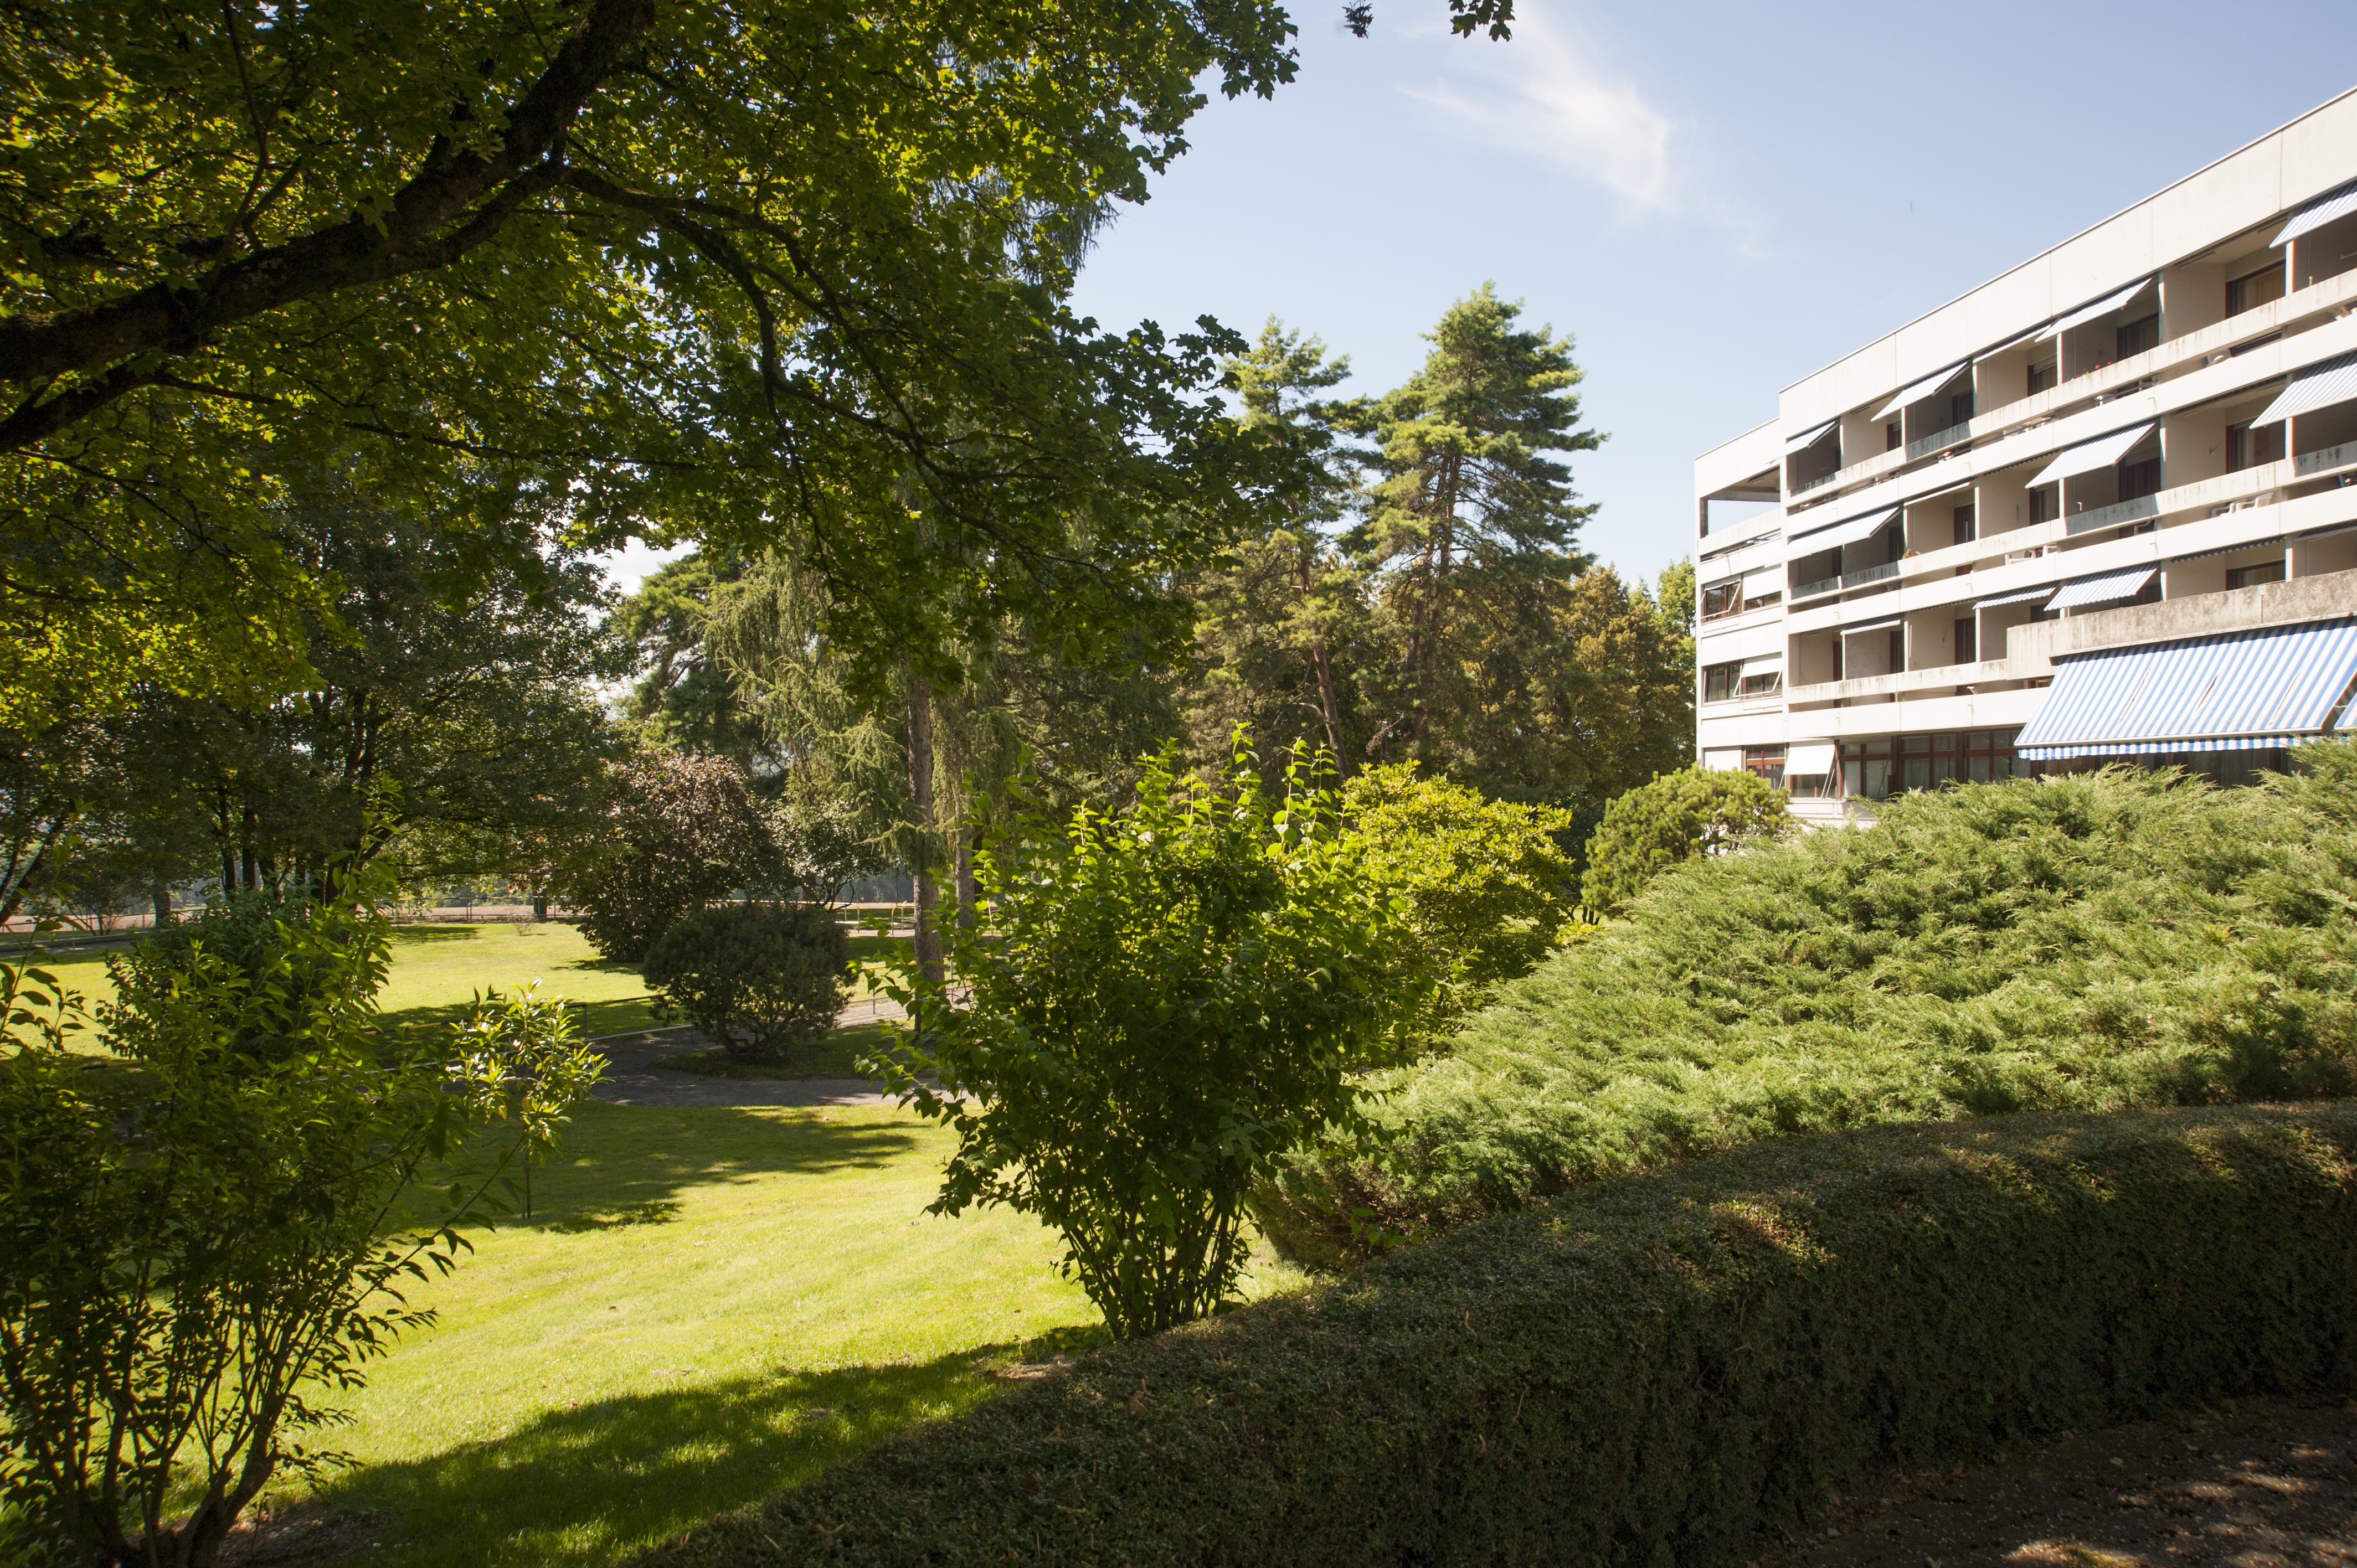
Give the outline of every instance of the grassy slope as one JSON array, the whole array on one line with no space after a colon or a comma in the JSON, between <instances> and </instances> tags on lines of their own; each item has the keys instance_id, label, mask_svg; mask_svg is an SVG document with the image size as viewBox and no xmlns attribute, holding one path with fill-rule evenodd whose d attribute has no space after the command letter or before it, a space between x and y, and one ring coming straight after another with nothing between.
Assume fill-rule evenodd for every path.
<instances>
[{"instance_id":1,"label":"grassy slope","mask_svg":"<svg viewBox=\"0 0 2357 1568\"><path fill-rule=\"evenodd\" d=\"M442 1315L437 1326L399 1344L352 1404L357 1424L327 1435L361 1462L327 1487L328 1511L372 1519L371 1562L393 1568L434 1564L601 1563L808 1476L910 1421L961 1411L1001 1385L990 1369L1028 1341L1079 1338L1095 1316L1077 1290L1052 1273L1053 1237L1026 1219L1001 1212L946 1219L925 1215L950 1139L890 1108L666 1110L593 1106L581 1108L558 1163L535 1176L536 1217L479 1239L476 1257L412 1296Z\"/></svg>"}]
</instances>

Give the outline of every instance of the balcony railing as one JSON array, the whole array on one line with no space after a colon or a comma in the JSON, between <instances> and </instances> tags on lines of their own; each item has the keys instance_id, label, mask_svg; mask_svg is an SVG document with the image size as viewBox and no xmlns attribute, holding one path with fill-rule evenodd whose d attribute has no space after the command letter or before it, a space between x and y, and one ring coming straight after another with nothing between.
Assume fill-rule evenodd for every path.
<instances>
[{"instance_id":1,"label":"balcony railing","mask_svg":"<svg viewBox=\"0 0 2357 1568\"><path fill-rule=\"evenodd\" d=\"M1845 573L1839 580L1843 588L1850 588L1897 576L1901 569L1899 563L1894 562Z\"/></svg>"},{"instance_id":2,"label":"balcony railing","mask_svg":"<svg viewBox=\"0 0 2357 1568\"><path fill-rule=\"evenodd\" d=\"M1843 578L1835 577L1801 585L1792 590L1791 597L1793 601L1837 591L1843 586Z\"/></svg>"},{"instance_id":3,"label":"balcony railing","mask_svg":"<svg viewBox=\"0 0 2357 1568\"><path fill-rule=\"evenodd\" d=\"M1836 470L1815 478L1793 482L1790 487L1789 494L1796 497L1833 482L1840 470Z\"/></svg>"},{"instance_id":4,"label":"balcony railing","mask_svg":"<svg viewBox=\"0 0 2357 1568\"><path fill-rule=\"evenodd\" d=\"M2070 537L2158 515L2159 494L2156 493L2079 513L2072 514L2068 520L2066 532Z\"/></svg>"},{"instance_id":5,"label":"balcony railing","mask_svg":"<svg viewBox=\"0 0 2357 1568\"><path fill-rule=\"evenodd\" d=\"M2295 477L2301 477L2352 464L2357 464L2357 441L2297 456L2295 459Z\"/></svg>"},{"instance_id":6,"label":"balcony railing","mask_svg":"<svg viewBox=\"0 0 2357 1568\"><path fill-rule=\"evenodd\" d=\"M1906 444L1907 459L1912 460L1949 447L1968 443L1970 424L1963 424Z\"/></svg>"}]
</instances>

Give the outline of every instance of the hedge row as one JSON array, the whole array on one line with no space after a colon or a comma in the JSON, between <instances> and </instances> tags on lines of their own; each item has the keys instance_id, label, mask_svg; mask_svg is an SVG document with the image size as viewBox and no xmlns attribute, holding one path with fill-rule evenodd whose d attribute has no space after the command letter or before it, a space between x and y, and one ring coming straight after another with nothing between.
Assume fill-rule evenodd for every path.
<instances>
[{"instance_id":1,"label":"hedge row","mask_svg":"<svg viewBox=\"0 0 2357 1568\"><path fill-rule=\"evenodd\" d=\"M2357 1104L2004 1118L1789 1140L1593 1187L1464 1229L1337 1280L1146 1342L1105 1350L955 1420L909 1432L812 1483L655 1550L647 1563L1704 1563L1733 1560L1763 1530L1796 1527L1864 1466L1966 1459L2012 1438L2118 1422L2169 1406L2254 1391L2357 1387Z\"/></svg>"}]
</instances>

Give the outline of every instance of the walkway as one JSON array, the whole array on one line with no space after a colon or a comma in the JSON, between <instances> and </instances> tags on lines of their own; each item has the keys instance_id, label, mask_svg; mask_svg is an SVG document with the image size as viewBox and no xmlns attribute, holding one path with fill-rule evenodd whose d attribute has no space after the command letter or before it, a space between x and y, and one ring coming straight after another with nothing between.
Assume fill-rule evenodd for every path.
<instances>
[{"instance_id":1,"label":"walkway","mask_svg":"<svg viewBox=\"0 0 2357 1568\"><path fill-rule=\"evenodd\" d=\"M607 1070L591 1098L618 1105L698 1107L871 1105L894 1102L876 1082L859 1078L739 1079L665 1069L657 1065L666 1058L709 1048L709 1041L691 1027L592 1038L607 1058ZM886 998L871 998L849 1004L837 1018L838 1027L903 1016L900 1006Z\"/></svg>"}]
</instances>

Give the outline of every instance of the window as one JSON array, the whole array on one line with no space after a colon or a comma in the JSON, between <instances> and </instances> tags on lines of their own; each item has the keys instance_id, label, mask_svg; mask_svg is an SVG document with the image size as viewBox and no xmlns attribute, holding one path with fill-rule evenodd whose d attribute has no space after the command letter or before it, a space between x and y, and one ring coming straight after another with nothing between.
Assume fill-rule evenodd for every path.
<instances>
[{"instance_id":1,"label":"window","mask_svg":"<svg viewBox=\"0 0 2357 1568\"><path fill-rule=\"evenodd\" d=\"M2226 572L2226 585L2230 590L2285 581L2284 563L2278 561L2230 569Z\"/></svg>"},{"instance_id":2,"label":"window","mask_svg":"<svg viewBox=\"0 0 2357 1568\"><path fill-rule=\"evenodd\" d=\"M1975 524L1975 506L1966 505L1953 509L1953 543L1958 544L1972 542L1976 538Z\"/></svg>"},{"instance_id":3,"label":"window","mask_svg":"<svg viewBox=\"0 0 2357 1568\"><path fill-rule=\"evenodd\" d=\"M2279 260L2262 269L2229 282L2226 288L2226 315L2230 317L2268 304L2284 296L2286 274L2284 265Z\"/></svg>"},{"instance_id":4,"label":"window","mask_svg":"<svg viewBox=\"0 0 2357 1568\"><path fill-rule=\"evenodd\" d=\"M2278 421L2266 425L2255 427L2247 422L2228 427L2228 470L2237 471L2280 460L2285 455L2286 422Z\"/></svg>"},{"instance_id":5,"label":"window","mask_svg":"<svg viewBox=\"0 0 2357 1568\"><path fill-rule=\"evenodd\" d=\"M2158 341L2158 322L2157 313L2121 325L2115 331L2115 359L2124 360L2155 347Z\"/></svg>"},{"instance_id":6,"label":"window","mask_svg":"<svg viewBox=\"0 0 2357 1568\"><path fill-rule=\"evenodd\" d=\"M1743 601L1742 609L1749 611L1781 603L1782 596L1781 590L1773 590L1768 593L1753 596Z\"/></svg>"},{"instance_id":7,"label":"window","mask_svg":"<svg viewBox=\"0 0 2357 1568\"><path fill-rule=\"evenodd\" d=\"M1901 790L1934 788L1953 782L1983 782L2029 775L2029 766L2017 760L2013 753L2014 730L1945 733L1844 743L1841 747L1843 779L1846 794L1880 800Z\"/></svg>"},{"instance_id":8,"label":"window","mask_svg":"<svg viewBox=\"0 0 2357 1568\"><path fill-rule=\"evenodd\" d=\"M1976 642L1976 616L1965 616L1955 619L1953 623L1953 647L1956 663L1969 663L1977 661Z\"/></svg>"},{"instance_id":9,"label":"window","mask_svg":"<svg viewBox=\"0 0 2357 1568\"><path fill-rule=\"evenodd\" d=\"M1742 581L1739 579L1706 587L1703 591L1701 611L1702 618L1709 619L1738 612L1742 607L1741 599Z\"/></svg>"},{"instance_id":10,"label":"window","mask_svg":"<svg viewBox=\"0 0 2357 1568\"><path fill-rule=\"evenodd\" d=\"M1975 414L1975 393L1968 392L1952 395L1950 399L1950 428L1968 424Z\"/></svg>"},{"instance_id":11,"label":"window","mask_svg":"<svg viewBox=\"0 0 2357 1568\"><path fill-rule=\"evenodd\" d=\"M2117 475L2117 499L2122 502L2157 494L2160 489L2160 465L2158 456L2138 462L2119 464Z\"/></svg>"},{"instance_id":12,"label":"window","mask_svg":"<svg viewBox=\"0 0 2357 1568\"><path fill-rule=\"evenodd\" d=\"M1903 444L1903 425L1901 420L1893 420L1886 424L1886 450L1896 449Z\"/></svg>"},{"instance_id":13,"label":"window","mask_svg":"<svg viewBox=\"0 0 2357 1568\"><path fill-rule=\"evenodd\" d=\"M1778 745L1766 746L1745 746L1743 756L1743 768L1766 779L1770 784L1781 787L1783 783L1787 747Z\"/></svg>"},{"instance_id":14,"label":"window","mask_svg":"<svg viewBox=\"0 0 2357 1568\"><path fill-rule=\"evenodd\" d=\"M2029 491L2029 520L2032 524L2051 521L2060 516L2060 482Z\"/></svg>"},{"instance_id":15,"label":"window","mask_svg":"<svg viewBox=\"0 0 2357 1568\"><path fill-rule=\"evenodd\" d=\"M2280 340L2284 335L2280 329L2245 341L2231 348L2228 352L2228 358L2237 357L2259 348Z\"/></svg>"},{"instance_id":16,"label":"window","mask_svg":"<svg viewBox=\"0 0 2357 1568\"><path fill-rule=\"evenodd\" d=\"M1747 698L1775 694L1781 690L1781 671L1774 671L1743 677L1740 683L1740 695Z\"/></svg>"},{"instance_id":17,"label":"window","mask_svg":"<svg viewBox=\"0 0 2357 1568\"><path fill-rule=\"evenodd\" d=\"M1730 701L1737 693L1741 666L1739 661L1709 666L1704 671L1704 702Z\"/></svg>"},{"instance_id":18,"label":"window","mask_svg":"<svg viewBox=\"0 0 2357 1568\"><path fill-rule=\"evenodd\" d=\"M1890 628L1889 635L1889 671L1894 673L1905 671L1908 667L1906 657L1907 644L1906 627L1902 625Z\"/></svg>"},{"instance_id":19,"label":"window","mask_svg":"<svg viewBox=\"0 0 2357 1568\"><path fill-rule=\"evenodd\" d=\"M2028 368L2026 396L2032 396L2056 386L2059 379L2057 363L2050 362L2042 365L2033 364Z\"/></svg>"}]
</instances>

